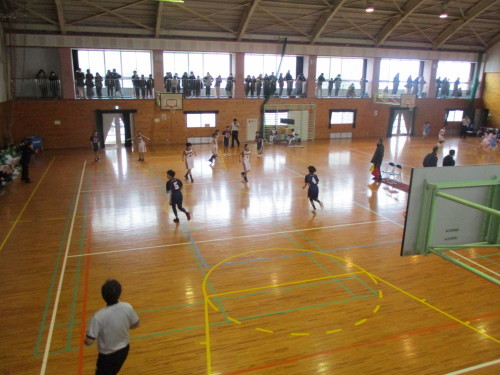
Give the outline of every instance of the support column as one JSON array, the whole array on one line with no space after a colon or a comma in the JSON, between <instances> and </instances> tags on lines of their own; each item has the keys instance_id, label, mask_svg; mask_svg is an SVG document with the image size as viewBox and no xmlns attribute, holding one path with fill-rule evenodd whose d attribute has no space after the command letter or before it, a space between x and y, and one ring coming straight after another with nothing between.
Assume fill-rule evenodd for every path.
<instances>
[{"instance_id":1,"label":"support column","mask_svg":"<svg viewBox=\"0 0 500 375\"><path fill-rule=\"evenodd\" d=\"M430 98L436 98L436 79L438 64L439 60L432 60L430 68L430 75L428 80L428 90L427 97ZM425 79L425 75L424 73L424 77Z\"/></svg>"},{"instance_id":2,"label":"support column","mask_svg":"<svg viewBox=\"0 0 500 375\"><path fill-rule=\"evenodd\" d=\"M76 99L76 94L74 76L72 57L72 52L70 48L64 47L59 47L58 50L60 67L59 78L61 83L62 97L64 99Z\"/></svg>"},{"instance_id":3,"label":"support column","mask_svg":"<svg viewBox=\"0 0 500 375\"><path fill-rule=\"evenodd\" d=\"M244 61L245 53L237 52L235 55L235 68L233 72L234 81L233 94L235 98L240 99L245 97L244 86L244 70L245 66Z\"/></svg>"},{"instance_id":4,"label":"support column","mask_svg":"<svg viewBox=\"0 0 500 375\"><path fill-rule=\"evenodd\" d=\"M164 77L163 66L163 51L161 50L153 50L153 67L154 87L154 91L157 92L158 91L163 92L165 91L163 78Z\"/></svg>"},{"instance_id":5,"label":"support column","mask_svg":"<svg viewBox=\"0 0 500 375\"><path fill-rule=\"evenodd\" d=\"M316 96L316 87L317 65L317 55L304 56L304 74L307 78L305 91L306 97L313 98Z\"/></svg>"},{"instance_id":6,"label":"support column","mask_svg":"<svg viewBox=\"0 0 500 375\"><path fill-rule=\"evenodd\" d=\"M373 59L373 71L371 89L371 96L372 98L378 96L379 90L380 71L381 59L380 57L377 57Z\"/></svg>"}]
</instances>

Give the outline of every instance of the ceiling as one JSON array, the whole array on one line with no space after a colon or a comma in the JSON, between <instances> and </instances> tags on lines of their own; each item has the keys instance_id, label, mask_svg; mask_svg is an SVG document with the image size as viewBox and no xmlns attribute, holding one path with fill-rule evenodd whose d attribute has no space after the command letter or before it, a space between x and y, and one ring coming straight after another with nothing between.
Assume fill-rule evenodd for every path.
<instances>
[{"instance_id":1,"label":"ceiling","mask_svg":"<svg viewBox=\"0 0 500 375\"><path fill-rule=\"evenodd\" d=\"M280 42L286 37L289 43L346 46L355 46L470 51L486 51L500 40L500 0L373 0L376 12L366 13L367 0L186 0L182 3L147 0L0 0L0 19L6 33L99 36L121 36L151 38L268 42ZM438 18L444 3L449 17L445 19Z\"/></svg>"}]
</instances>

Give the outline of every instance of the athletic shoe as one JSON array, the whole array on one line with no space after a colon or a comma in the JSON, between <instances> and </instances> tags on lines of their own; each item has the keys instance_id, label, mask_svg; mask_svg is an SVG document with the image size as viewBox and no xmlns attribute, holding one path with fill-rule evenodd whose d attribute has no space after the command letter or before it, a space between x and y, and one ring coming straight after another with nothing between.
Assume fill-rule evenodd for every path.
<instances>
[{"instance_id":1,"label":"athletic shoe","mask_svg":"<svg viewBox=\"0 0 500 375\"><path fill-rule=\"evenodd\" d=\"M179 223L179 220L180 219L176 218L173 220L175 223Z\"/></svg>"},{"instance_id":2,"label":"athletic shoe","mask_svg":"<svg viewBox=\"0 0 500 375\"><path fill-rule=\"evenodd\" d=\"M186 178L184 179L188 180L188 174L187 174L183 176Z\"/></svg>"},{"instance_id":3,"label":"athletic shoe","mask_svg":"<svg viewBox=\"0 0 500 375\"><path fill-rule=\"evenodd\" d=\"M324 210L324 206L322 202L320 200L319 204L322 210L323 208Z\"/></svg>"},{"instance_id":4,"label":"athletic shoe","mask_svg":"<svg viewBox=\"0 0 500 375\"><path fill-rule=\"evenodd\" d=\"M191 219L191 216L189 212L186 212L186 216L188 221L192 220Z\"/></svg>"},{"instance_id":5,"label":"athletic shoe","mask_svg":"<svg viewBox=\"0 0 500 375\"><path fill-rule=\"evenodd\" d=\"M191 183L194 183L194 181L191 177Z\"/></svg>"},{"instance_id":6,"label":"athletic shoe","mask_svg":"<svg viewBox=\"0 0 500 375\"><path fill-rule=\"evenodd\" d=\"M311 212L314 214L316 214L316 209L313 209Z\"/></svg>"},{"instance_id":7,"label":"athletic shoe","mask_svg":"<svg viewBox=\"0 0 500 375\"><path fill-rule=\"evenodd\" d=\"M248 182L247 176L244 176L244 181L247 182Z\"/></svg>"}]
</instances>

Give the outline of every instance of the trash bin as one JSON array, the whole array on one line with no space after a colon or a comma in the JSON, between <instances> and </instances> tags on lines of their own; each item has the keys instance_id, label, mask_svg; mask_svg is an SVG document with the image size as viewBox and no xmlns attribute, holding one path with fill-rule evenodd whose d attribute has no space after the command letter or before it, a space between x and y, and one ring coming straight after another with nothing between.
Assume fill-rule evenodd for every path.
<instances>
[{"instance_id":1,"label":"trash bin","mask_svg":"<svg viewBox=\"0 0 500 375\"><path fill-rule=\"evenodd\" d=\"M43 145L42 138L37 136L30 136L25 138L29 140L32 142L34 151L39 149L39 150L43 151Z\"/></svg>"}]
</instances>

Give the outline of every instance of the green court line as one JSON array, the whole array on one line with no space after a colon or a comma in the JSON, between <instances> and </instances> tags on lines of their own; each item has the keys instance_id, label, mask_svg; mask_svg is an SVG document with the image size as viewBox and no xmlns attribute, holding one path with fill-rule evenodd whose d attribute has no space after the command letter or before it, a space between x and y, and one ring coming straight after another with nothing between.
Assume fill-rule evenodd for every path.
<instances>
[{"instance_id":1,"label":"green court line","mask_svg":"<svg viewBox=\"0 0 500 375\"><path fill-rule=\"evenodd\" d=\"M76 307L77 293L78 295L79 278L81 266L81 257L78 257L75 273L72 302L71 309L69 325L67 336L67 342L66 347L69 348L71 347L71 342L73 333L73 329L75 321ZM87 220L84 219L83 222L79 240L79 247L78 254L82 254L84 246L85 238L85 233L87 226ZM90 194L87 192L86 197L84 204L84 216L87 217L90 198ZM87 190L93 180L95 174L95 170L93 168L92 177L87 179Z\"/></svg>"},{"instance_id":2,"label":"green court line","mask_svg":"<svg viewBox=\"0 0 500 375\"><path fill-rule=\"evenodd\" d=\"M373 293L378 294L378 291L376 291L365 282L365 281L358 277L356 277L357 281L358 281L362 284L369 290Z\"/></svg>"},{"instance_id":3,"label":"green court line","mask_svg":"<svg viewBox=\"0 0 500 375\"><path fill-rule=\"evenodd\" d=\"M258 315L242 318L236 318L240 321L244 321L254 319L287 313L292 312L305 310L314 308L327 306L346 302L355 301L367 298L378 297L378 292L377 294L373 294L365 296L351 298L343 300L329 302L321 304L306 306L293 309L286 310Z\"/></svg>"},{"instance_id":4,"label":"green court line","mask_svg":"<svg viewBox=\"0 0 500 375\"><path fill-rule=\"evenodd\" d=\"M69 220L71 216L72 206L76 199L76 191L74 188L73 196L68 207L65 223L54 267L49 286L49 289L42 317L34 351L34 355L36 358L39 354L39 350L44 329L45 329L45 322L48 314L49 306L52 296L53 291L57 276L62 253L67 236L69 227ZM77 186L79 185L79 181L77 181Z\"/></svg>"},{"instance_id":5,"label":"green court line","mask_svg":"<svg viewBox=\"0 0 500 375\"><path fill-rule=\"evenodd\" d=\"M341 282L344 280L338 280L339 285L345 290L353 296L355 297L359 297L353 292L346 286ZM350 278L353 279L357 280L358 279L355 275L355 277Z\"/></svg>"}]
</instances>

